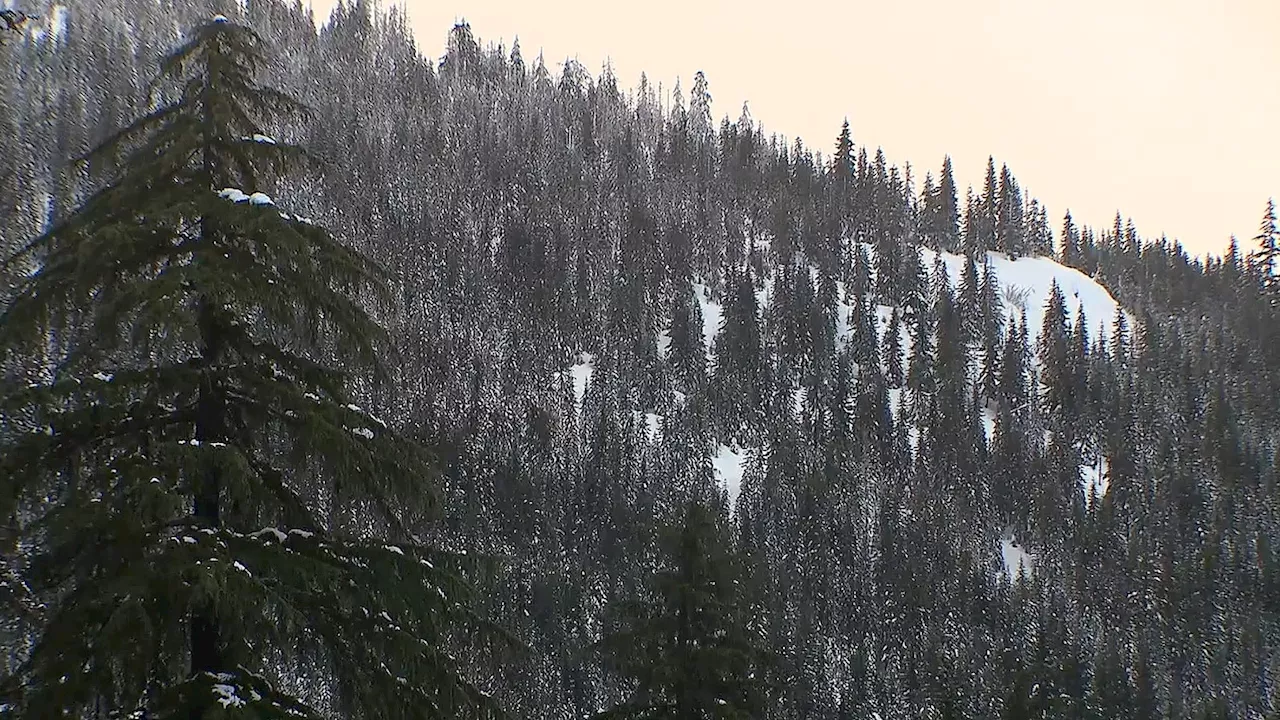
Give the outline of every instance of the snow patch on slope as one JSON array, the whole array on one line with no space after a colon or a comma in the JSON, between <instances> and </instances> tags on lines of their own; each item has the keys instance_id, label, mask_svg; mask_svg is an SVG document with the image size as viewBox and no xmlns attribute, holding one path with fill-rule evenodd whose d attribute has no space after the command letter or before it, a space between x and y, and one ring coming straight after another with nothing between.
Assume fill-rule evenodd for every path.
<instances>
[{"instance_id":1,"label":"snow patch on slope","mask_svg":"<svg viewBox=\"0 0 1280 720\"><path fill-rule=\"evenodd\" d=\"M1011 313L1026 315L1029 335L1032 340L1039 336L1045 307L1048 301L1052 285L1056 282L1065 298L1069 318L1074 322L1078 310L1082 309L1093 328L1100 322L1110 324L1116 313L1118 304L1108 291L1096 281L1078 270L1064 266L1049 257L1022 257L1012 261L1004 253L988 252L987 257L999 281L1006 317ZM965 256L942 252L942 260L953 289L959 286L965 266ZM926 268L932 268L937 252L921 247L922 262Z\"/></svg>"},{"instance_id":2,"label":"snow patch on slope","mask_svg":"<svg viewBox=\"0 0 1280 720\"><path fill-rule=\"evenodd\" d=\"M582 353L576 363L569 368L574 390L575 403L580 409L587 388L594 371L594 356L588 353Z\"/></svg>"},{"instance_id":3,"label":"snow patch on slope","mask_svg":"<svg viewBox=\"0 0 1280 720\"><path fill-rule=\"evenodd\" d=\"M741 482L748 457L749 449L735 449L723 444L719 444L712 456L713 469L716 480L721 483L728 493L730 508L735 507L741 486Z\"/></svg>"},{"instance_id":4,"label":"snow patch on slope","mask_svg":"<svg viewBox=\"0 0 1280 720\"><path fill-rule=\"evenodd\" d=\"M664 328L657 333L656 345L659 356L664 359L669 358L671 344L672 340L668 330Z\"/></svg>"},{"instance_id":5,"label":"snow patch on slope","mask_svg":"<svg viewBox=\"0 0 1280 720\"><path fill-rule=\"evenodd\" d=\"M899 422L901 417L903 388L891 388L887 390L888 398L888 403L890 414L894 422Z\"/></svg>"},{"instance_id":6,"label":"snow patch on slope","mask_svg":"<svg viewBox=\"0 0 1280 720\"><path fill-rule=\"evenodd\" d=\"M703 323L703 340L708 359L712 357L714 342L723 322L723 308L721 304L712 300L710 288L706 285L701 283L694 283L693 287L696 298L699 304Z\"/></svg>"},{"instance_id":7,"label":"snow patch on slope","mask_svg":"<svg viewBox=\"0 0 1280 720\"><path fill-rule=\"evenodd\" d=\"M1041 331L1044 310L1055 282L1064 296L1068 320L1074 323L1080 310L1085 313L1092 328L1111 324L1120 306L1107 289L1084 273L1065 266L1048 257L1024 257L1013 260L1003 253L988 252L986 256L999 283L998 294L1005 316L1025 316L1030 341L1034 344ZM713 300L710 286L693 282L692 287L702 315L704 345L709 360L713 358L714 344L724 320L723 303ZM731 502L736 500L746 453L720 444L713 455L716 477L729 490ZM963 255L920 248L921 263L927 274L931 273L939 257L951 286L955 291L961 283L966 261ZM852 313L855 303L843 282L836 282L837 306L836 329L838 346L847 343L853 332ZM1001 544L1006 567L1031 573L1034 557L1007 537ZM1082 490L1086 495L1094 487L1100 496L1106 493L1105 459L1092 466L1082 468ZM891 320L893 307L876 304L874 308L877 332L882 340ZM765 278L755 294L761 313L766 312L772 297L772 277ZM902 389L890 389L890 409L895 421L900 421L903 398ZM902 357L905 366L915 349L905 321L901 333ZM995 438L995 416L989 411L984 411L981 420L988 442ZM914 453L919 441L917 428L907 427L908 443ZM658 339L659 348L665 357L670 344L670 337L660 331ZM867 253L874 276L876 250L872 244L861 244ZM799 411L806 399L806 392L798 389L792 397ZM938 279L926 277L926 285L934 288ZM874 303L873 295L864 299Z\"/></svg>"},{"instance_id":8,"label":"snow patch on slope","mask_svg":"<svg viewBox=\"0 0 1280 720\"><path fill-rule=\"evenodd\" d=\"M1004 572L1011 582L1016 581L1023 577L1030 577L1034 571L1034 556L1023 547L1017 543L1011 535L1007 534L1001 540L1001 555Z\"/></svg>"},{"instance_id":9,"label":"snow patch on slope","mask_svg":"<svg viewBox=\"0 0 1280 720\"><path fill-rule=\"evenodd\" d=\"M995 439L996 419L995 411L989 408L984 408L981 413L981 419L986 440L989 444Z\"/></svg>"},{"instance_id":10,"label":"snow patch on slope","mask_svg":"<svg viewBox=\"0 0 1280 720\"><path fill-rule=\"evenodd\" d=\"M1087 502L1095 495L1100 498L1106 494L1109 486L1109 470L1107 458L1100 456L1093 462L1084 464L1080 466L1081 480L1081 490Z\"/></svg>"},{"instance_id":11,"label":"snow patch on slope","mask_svg":"<svg viewBox=\"0 0 1280 720\"><path fill-rule=\"evenodd\" d=\"M800 387L793 391L793 400L794 410L797 415L799 415L803 413L808 394L808 388Z\"/></svg>"},{"instance_id":12,"label":"snow patch on slope","mask_svg":"<svg viewBox=\"0 0 1280 720\"><path fill-rule=\"evenodd\" d=\"M651 442L658 440L661 434L661 427L664 420L664 416L653 412L645 412L633 411L633 416L636 422L644 427L647 440Z\"/></svg>"},{"instance_id":13,"label":"snow patch on slope","mask_svg":"<svg viewBox=\"0 0 1280 720\"><path fill-rule=\"evenodd\" d=\"M1079 309L1083 309L1093 328L1100 323L1111 324L1119 305L1107 289L1081 271L1061 265L1050 257L1022 257L1012 261L1005 253L988 252L986 256L1000 284L1000 296L1006 316L1026 314L1030 339L1034 340L1040 333L1044 309L1055 281L1064 295L1069 319L1074 320ZM953 291L960 286L966 261L966 256L920 247L921 263L927 273L931 273L939 253ZM886 327L890 308L881 305L876 309L882 331ZM864 243L860 246L866 251L874 273L876 250L874 245ZM852 306L852 298L845 298L840 308L842 315L847 315ZM837 329L842 337L852 330L843 321ZM845 297L844 288L840 286L840 297ZM980 263L977 268L980 276L983 268ZM925 278L931 287L936 284Z\"/></svg>"}]
</instances>

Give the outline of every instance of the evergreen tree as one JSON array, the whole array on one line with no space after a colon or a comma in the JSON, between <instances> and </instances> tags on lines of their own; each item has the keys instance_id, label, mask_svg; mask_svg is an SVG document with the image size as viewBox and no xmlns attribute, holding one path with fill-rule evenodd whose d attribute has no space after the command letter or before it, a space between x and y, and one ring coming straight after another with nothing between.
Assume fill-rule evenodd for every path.
<instances>
[{"instance_id":1,"label":"evergreen tree","mask_svg":"<svg viewBox=\"0 0 1280 720\"><path fill-rule=\"evenodd\" d=\"M987 398L994 397L1000 365L1001 342L1004 331L1004 317L1000 283L990 259L987 256L984 260L978 298L980 328L978 337L982 359L982 369L979 378L979 386L982 393Z\"/></svg>"},{"instance_id":2,"label":"evergreen tree","mask_svg":"<svg viewBox=\"0 0 1280 720\"><path fill-rule=\"evenodd\" d=\"M901 345L902 337L901 314L898 308L894 306L891 316L890 321L883 338L881 349L881 357L884 368L884 377L888 388L900 388L904 383L903 351Z\"/></svg>"},{"instance_id":3,"label":"evergreen tree","mask_svg":"<svg viewBox=\"0 0 1280 720\"><path fill-rule=\"evenodd\" d=\"M703 72L697 71L694 77L694 83L690 95L689 118L690 130L695 138L702 142L708 140L714 131L711 109L712 96L709 91L709 84Z\"/></svg>"},{"instance_id":4,"label":"evergreen tree","mask_svg":"<svg viewBox=\"0 0 1280 720\"><path fill-rule=\"evenodd\" d=\"M919 200L920 240L923 245L935 250L940 249L936 228L938 224L938 194L931 173L926 173Z\"/></svg>"},{"instance_id":5,"label":"evergreen tree","mask_svg":"<svg viewBox=\"0 0 1280 720\"><path fill-rule=\"evenodd\" d=\"M1037 340L1038 355L1041 365L1041 384L1043 388L1042 404L1046 412L1059 421L1059 426L1053 429L1058 430L1064 425L1073 405L1070 332L1064 295L1055 281L1051 286L1050 295L1045 307L1040 336Z\"/></svg>"},{"instance_id":6,"label":"evergreen tree","mask_svg":"<svg viewBox=\"0 0 1280 720\"><path fill-rule=\"evenodd\" d=\"M851 333L848 346L852 361L863 366L868 365L873 359L878 361L878 350L877 318L875 306L861 297L855 297L848 321Z\"/></svg>"},{"instance_id":7,"label":"evergreen tree","mask_svg":"<svg viewBox=\"0 0 1280 720\"><path fill-rule=\"evenodd\" d=\"M762 717L767 660L751 630L742 562L726 538L725 522L700 502L687 503L680 524L665 531L663 568L651 579L651 601L628 600L617 604L618 624L597 646L608 667L631 681L632 687L626 700L596 716L602 718L646 718L671 720Z\"/></svg>"},{"instance_id":8,"label":"evergreen tree","mask_svg":"<svg viewBox=\"0 0 1280 720\"><path fill-rule=\"evenodd\" d=\"M980 303L981 279L978 273L978 267L973 256L966 256L964 265L962 269L958 296L955 300L963 335L963 341L968 344L975 344L981 337L981 323L983 315ZM983 254L984 261L987 256Z\"/></svg>"},{"instance_id":9,"label":"evergreen tree","mask_svg":"<svg viewBox=\"0 0 1280 720\"><path fill-rule=\"evenodd\" d=\"M842 124L840 132L837 138L835 153L832 157L832 170L835 178L841 190L848 191L852 182L855 170L853 153L854 147L852 141L849 122L846 117Z\"/></svg>"},{"instance_id":10,"label":"evergreen tree","mask_svg":"<svg viewBox=\"0 0 1280 720\"><path fill-rule=\"evenodd\" d=\"M1273 304L1280 304L1280 231L1277 227L1276 211L1274 201L1269 199L1260 226L1259 232L1255 239L1257 247L1250 256L1251 263L1264 291L1271 295Z\"/></svg>"},{"instance_id":11,"label":"evergreen tree","mask_svg":"<svg viewBox=\"0 0 1280 720\"><path fill-rule=\"evenodd\" d=\"M834 199L834 211L837 221L833 231L837 238L843 238L849 234L851 222L851 210L855 180L855 166L854 149L847 117L843 123L836 142L836 148L832 158L831 170Z\"/></svg>"},{"instance_id":12,"label":"evergreen tree","mask_svg":"<svg viewBox=\"0 0 1280 720\"><path fill-rule=\"evenodd\" d=\"M870 256L865 245L857 243L852 250L853 259L847 294L852 297L866 297L872 290L872 269Z\"/></svg>"},{"instance_id":13,"label":"evergreen tree","mask_svg":"<svg viewBox=\"0 0 1280 720\"><path fill-rule=\"evenodd\" d=\"M1022 194L1017 182L1006 165L1002 165L999 178L998 195L996 206L994 249L1007 253L1012 260L1025 254L1024 212Z\"/></svg>"},{"instance_id":14,"label":"evergreen tree","mask_svg":"<svg viewBox=\"0 0 1280 720\"><path fill-rule=\"evenodd\" d=\"M942 233L941 244L944 249L954 252L958 249L960 216L957 201L957 191L950 156L945 156L937 191L938 197L938 216L940 223L939 229Z\"/></svg>"},{"instance_id":15,"label":"evergreen tree","mask_svg":"<svg viewBox=\"0 0 1280 720\"><path fill-rule=\"evenodd\" d=\"M758 306L750 268L739 271L731 271L726 281L727 288L722 325L715 341L712 380L715 401L719 410L721 426L727 439L745 440L759 432L764 399L769 396L765 387L766 377Z\"/></svg>"},{"instance_id":16,"label":"evergreen tree","mask_svg":"<svg viewBox=\"0 0 1280 720\"><path fill-rule=\"evenodd\" d=\"M1026 208L1026 212L1023 219L1024 250L1026 254L1043 257L1053 257L1052 234L1049 225L1047 212L1038 199L1032 197Z\"/></svg>"},{"instance_id":17,"label":"evergreen tree","mask_svg":"<svg viewBox=\"0 0 1280 720\"><path fill-rule=\"evenodd\" d=\"M450 624L476 623L462 557L429 548L419 540L436 506L427 453L352 401L344 368L366 367L385 379L378 357L385 336L358 300L386 298L386 273L308 220L279 210L264 190L300 157L299 148L268 137L262 124L302 112L297 101L254 80L265 69L265 43L254 31L216 16L162 62L162 78L177 85L177 95L111 138L92 157L120 152L127 157L117 178L21 253L40 267L0 315L0 349L8 374L0 391L0 474L6 478L1 514L18 518L26 553L19 571L43 607L31 649L0 685L3 700L25 717L106 715L214 717L233 710L243 716L451 717L488 714L495 709L450 653Z\"/></svg>"},{"instance_id":18,"label":"evergreen tree","mask_svg":"<svg viewBox=\"0 0 1280 720\"><path fill-rule=\"evenodd\" d=\"M1000 230L1000 212L1002 207L1001 184L995 168L993 156L989 156L982 194L977 198L975 238L978 247L984 251L989 250L1006 251L997 244L997 234Z\"/></svg>"},{"instance_id":19,"label":"evergreen tree","mask_svg":"<svg viewBox=\"0 0 1280 720\"><path fill-rule=\"evenodd\" d=\"M667 332L670 339L668 359L682 390L687 393L703 390L706 376L706 357L701 310L693 290L688 284L679 283L673 292L672 317Z\"/></svg>"},{"instance_id":20,"label":"evergreen tree","mask_svg":"<svg viewBox=\"0 0 1280 720\"><path fill-rule=\"evenodd\" d=\"M1081 259L1079 255L1079 247L1080 239L1069 209L1064 216L1059 258L1061 262L1069 267L1077 267Z\"/></svg>"}]
</instances>

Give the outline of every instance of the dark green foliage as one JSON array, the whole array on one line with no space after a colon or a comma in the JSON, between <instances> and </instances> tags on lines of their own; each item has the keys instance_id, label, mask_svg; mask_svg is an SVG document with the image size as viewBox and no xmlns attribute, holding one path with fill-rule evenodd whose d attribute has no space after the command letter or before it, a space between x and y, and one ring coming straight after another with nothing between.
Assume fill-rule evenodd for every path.
<instances>
[{"instance_id":1,"label":"dark green foliage","mask_svg":"<svg viewBox=\"0 0 1280 720\"><path fill-rule=\"evenodd\" d=\"M1062 235L1061 236L1059 258L1061 262L1069 266L1075 266L1079 259L1080 252L1079 248L1080 238L1069 210L1064 215Z\"/></svg>"},{"instance_id":2,"label":"dark green foliage","mask_svg":"<svg viewBox=\"0 0 1280 720\"><path fill-rule=\"evenodd\" d=\"M705 385L707 360L702 334L703 318L692 288L673 292L672 307L672 318L666 333L670 339L669 362L680 387L687 393L702 390Z\"/></svg>"},{"instance_id":3,"label":"dark green foliage","mask_svg":"<svg viewBox=\"0 0 1280 720\"><path fill-rule=\"evenodd\" d=\"M975 349L982 359L982 371L979 377L979 388L984 398L990 398L994 396L1000 369L1001 340L1005 333L1003 310L1000 282L988 257L984 263L978 293L978 327Z\"/></svg>"},{"instance_id":4,"label":"dark green foliage","mask_svg":"<svg viewBox=\"0 0 1280 720\"><path fill-rule=\"evenodd\" d=\"M351 401L347 379L358 368L382 379L385 333L368 314L366 302L386 295L386 273L315 223L280 210L263 192L302 156L299 147L265 138L263 124L304 110L294 99L254 81L266 66L264 41L250 29L219 18L202 25L161 63L161 82L173 88L152 112L108 139L89 159L120 154L122 171L106 186L7 263L37 266L0 315L0 345L7 372L0 395L0 476L7 478L0 514L17 519L21 547L18 569L39 607L33 646L0 685L5 700L26 717L139 710L154 717L253 716L451 717L490 713L494 707L452 658L451 625L491 634L472 609L468 558L431 549L419 540L437 506L430 455Z\"/></svg>"},{"instance_id":5,"label":"dark green foliage","mask_svg":"<svg viewBox=\"0 0 1280 720\"><path fill-rule=\"evenodd\" d=\"M997 175L993 156L989 156L982 194L976 198L974 221L974 240L976 247L969 249L1005 251L1005 248L998 243L998 235L1002 230L1000 219L1002 204L1001 186Z\"/></svg>"},{"instance_id":6,"label":"dark green foliage","mask_svg":"<svg viewBox=\"0 0 1280 720\"><path fill-rule=\"evenodd\" d=\"M647 589L650 600L629 600L618 603L618 629L607 633L598 648L608 668L631 681L625 701L595 716L600 718L739 719L763 717L767 666L760 639L753 636L748 611L748 590L742 564L727 536L725 520L700 503L687 504L680 523L667 529L662 540L663 563Z\"/></svg>"},{"instance_id":7,"label":"dark green foliage","mask_svg":"<svg viewBox=\"0 0 1280 720\"><path fill-rule=\"evenodd\" d=\"M714 367L712 375L713 391L726 439L756 437L761 427L766 378L762 364L763 341L759 323L759 312L751 273L749 269L743 271L731 271L727 276L723 324L717 336L714 351Z\"/></svg>"},{"instance_id":8,"label":"dark green foliage","mask_svg":"<svg viewBox=\"0 0 1280 720\"><path fill-rule=\"evenodd\" d=\"M852 204L854 199L855 175L855 147L852 141L848 119L846 118L841 126L831 164L832 186L833 195L832 210L835 220L828 231L836 238L842 238L848 235L851 226Z\"/></svg>"},{"instance_id":9,"label":"dark green foliage","mask_svg":"<svg viewBox=\"0 0 1280 720\"><path fill-rule=\"evenodd\" d=\"M894 308L891 315L890 322L886 330L881 347L881 361L885 369L885 380L888 388L898 388L902 386L904 379L902 340L902 331L901 314L898 308Z\"/></svg>"}]
</instances>

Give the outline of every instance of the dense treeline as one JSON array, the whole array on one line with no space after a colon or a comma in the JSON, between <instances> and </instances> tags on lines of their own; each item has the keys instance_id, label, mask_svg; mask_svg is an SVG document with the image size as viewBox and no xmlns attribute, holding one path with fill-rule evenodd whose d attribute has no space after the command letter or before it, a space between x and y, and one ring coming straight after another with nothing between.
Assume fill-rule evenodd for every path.
<instances>
[{"instance_id":1,"label":"dense treeline","mask_svg":"<svg viewBox=\"0 0 1280 720\"><path fill-rule=\"evenodd\" d=\"M767 134L746 108L717 122L706 76L668 91L643 79L629 91L612 75L480 43L464 23L452 29L443 58L422 58L400 14L344 4L318 29L300 5L253 1L214 8L258 31L272 48L262 79L301 97L311 114L273 126L275 137L307 151L311 170L263 181L270 196L393 271L385 304L361 295L388 333L385 383L352 372L349 391L359 405L435 453L443 509L416 540L497 560L494 573L474 576L481 612L511 633L524 650L468 661L464 671L515 717L571 718L616 706L621 716L669 706L700 716L789 718L1274 717L1280 710L1280 465L1280 365L1274 212L1269 209L1258 234L1219 257L1193 258L1175 241L1145 238L1119 215L1108 228L1057 220L992 159L981 187L960 191L947 158L935 173L894 166L881 151L858 145L847 122L828 150ZM0 248L6 258L68 217L128 165L118 154L75 160L152 107L148 93L155 61L211 15L203 2L135 0L32 7L22 40L0 44ZM1051 255L1105 284L1127 311L1090 318L1063 287L1035 307L1000 283L987 250L1009 258ZM33 630L21 589L33 550L16 515L5 524L7 670L24 660ZM21 300L30 265L5 266L4 307ZM740 486L723 487L715 459L747 457ZM699 695L686 668L708 668L704 681L735 697ZM696 617L700 633L668 645L662 632ZM716 652L690 656L695 637L717 638ZM6 355L6 383L29 371ZM336 363L338 350L326 341L315 352ZM960 273L948 275L942 256L959 257ZM1024 573L1008 567L1008 557L1027 557ZM708 604L690 615L689 596Z\"/></svg>"}]
</instances>

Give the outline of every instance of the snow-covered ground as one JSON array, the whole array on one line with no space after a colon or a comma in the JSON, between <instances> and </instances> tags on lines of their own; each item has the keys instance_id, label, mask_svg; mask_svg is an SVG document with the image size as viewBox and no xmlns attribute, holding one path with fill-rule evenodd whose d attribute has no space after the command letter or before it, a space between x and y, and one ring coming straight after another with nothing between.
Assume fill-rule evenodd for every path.
<instances>
[{"instance_id":1,"label":"snow-covered ground","mask_svg":"<svg viewBox=\"0 0 1280 720\"><path fill-rule=\"evenodd\" d=\"M1099 456L1080 467L1081 477L1081 490L1086 500L1095 495L1100 498L1105 495L1109 486L1109 471L1108 462L1105 456Z\"/></svg>"},{"instance_id":2,"label":"snow-covered ground","mask_svg":"<svg viewBox=\"0 0 1280 720\"><path fill-rule=\"evenodd\" d=\"M1004 573L1011 581L1015 581L1024 576L1029 578L1034 571L1034 556L1015 540L1011 534L1006 534L1001 540L1001 555Z\"/></svg>"},{"instance_id":3,"label":"snow-covered ground","mask_svg":"<svg viewBox=\"0 0 1280 720\"><path fill-rule=\"evenodd\" d=\"M712 456L712 460L715 477L726 489L731 509L736 506L736 501L740 491L742 479L750 451L746 449L735 449L723 444L718 444Z\"/></svg>"},{"instance_id":4,"label":"snow-covered ground","mask_svg":"<svg viewBox=\"0 0 1280 720\"><path fill-rule=\"evenodd\" d=\"M588 386L594 370L594 356L588 353L582 353L575 364L571 365L568 370L572 379L576 406L580 409Z\"/></svg>"},{"instance_id":5,"label":"snow-covered ground","mask_svg":"<svg viewBox=\"0 0 1280 720\"><path fill-rule=\"evenodd\" d=\"M996 418L995 412L989 408L982 409L981 418L986 439L988 443L993 441L995 436Z\"/></svg>"},{"instance_id":6,"label":"snow-covered ground","mask_svg":"<svg viewBox=\"0 0 1280 720\"><path fill-rule=\"evenodd\" d=\"M1083 308L1091 330L1095 330L1101 322L1109 328L1115 316L1118 304L1108 291L1097 282L1080 271L1064 266L1047 257L1025 257L1012 261L1004 253L988 252L987 256L1000 283L1006 316L1025 314L1030 336L1033 340L1039 335L1044 311L1052 286L1056 282L1065 297L1069 317L1074 321L1077 311ZM942 252L942 260L953 288L959 286L965 266L965 256ZM932 269L935 259L935 251L921 248L923 267Z\"/></svg>"},{"instance_id":7,"label":"snow-covered ground","mask_svg":"<svg viewBox=\"0 0 1280 720\"><path fill-rule=\"evenodd\" d=\"M662 424L665 419L662 415L652 412L645 412L633 411L633 416L638 424L642 424L645 429L646 439L651 442L655 442L660 438Z\"/></svg>"},{"instance_id":8,"label":"snow-covered ground","mask_svg":"<svg viewBox=\"0 0 1280 720\"><path fill-rule=\"evenodd\" d=\"M715 338L719 331L723 322L723 309L721 304L712 300L710 288L703 283L694 283L693 287L700 309L703 322L703 340L708 359L711 360Z\"/></svg>"}]
</instances>

